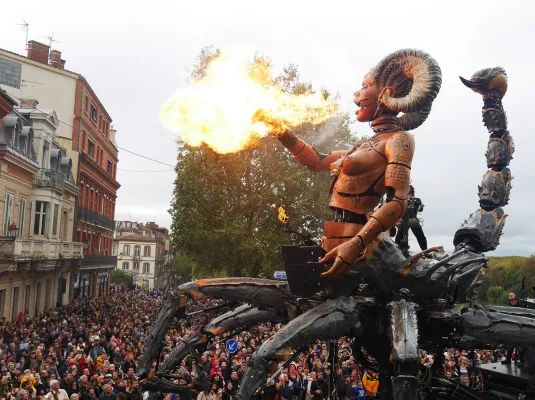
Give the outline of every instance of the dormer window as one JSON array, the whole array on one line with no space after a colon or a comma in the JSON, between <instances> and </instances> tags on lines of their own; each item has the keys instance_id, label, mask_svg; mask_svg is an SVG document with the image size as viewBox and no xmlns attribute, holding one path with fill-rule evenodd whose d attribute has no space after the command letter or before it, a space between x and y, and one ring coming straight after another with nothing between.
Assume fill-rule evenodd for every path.
<instances>
[{"instance_id":1,"label":"dormer window","mask_svg":"<svg viewBox=\"0 0 535 400\"><path fill-rule=\"evenodd\" d=\"M60 171L65 177L67 180L70 176L70 172L72 168L72 162L71 158L67 157L63 157L60 162Z\"/></svg>"},{"instance_id":2,"label":"dormer window","mask_svg":"<svg viewBox=\"0 0 535 400\"><path fill-rule=\"evenodd\" d=\"M50 152L50 169L54 171L58 171L59 169L60 164L61 160L61 150L59 149L52 149Z\"/></svg>"},{"instance_id":3,"label":"dormer window","mask_svg":"<svg viewBox=\"0 0 535 400\"><path fill-rule=\"evenodd\" d=\"M31 128L27 127L24 127L20 133L19 135L18 148L19 151L24 154L27 154L28 134L28 133Z\"/></svg>"},{"instance_id":4,"label":"dormer window","mask_svg":"<svg viewBox=\"0 0 535 400\"><path fill-rule=\"evenodd\" d=\"M21 119L16 116L12 115L8 115L3 118L2 123L2 128L4 132L4 136L8 146L16 147L18 142L17 137L19 132L22 128L22 123Z\"/></svg>"}]
</instances>

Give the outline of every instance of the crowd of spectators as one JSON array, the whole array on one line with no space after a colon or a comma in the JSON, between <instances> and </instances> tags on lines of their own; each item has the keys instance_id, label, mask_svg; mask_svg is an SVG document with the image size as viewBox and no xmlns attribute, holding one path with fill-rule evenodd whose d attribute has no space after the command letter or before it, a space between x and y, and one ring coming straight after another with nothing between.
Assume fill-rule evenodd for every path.
<instances>
[{"instance_id":1,"label":"crowd of spectators","mask_svg":"<svg viewBox=\"0 0 535 400\"><path fill-rule=\"evenodd\" d=\"M20 313L14 322L0 320L0 400L27 400L31 399L64 400L113 400L117 397L126 400L142 400L142 390L135 376L137 359L141 353L142 344L162 304L161 298L143 290L127 291L123 288L118 288L110 297L75 300L73 304L45 310L32 319L28 312Z\"/></svg>"},{"instance_id":2,"label":"crowd of spectators","mask_svg":"<svg viewBox=\"0 0 535 400\"><path fill-rule=\"evenodd\" d=\"M21 313L14 322L0 321L0 400L144 400L144 394L136 373L144 339L148 334L161 306L165 293L152 293L140 290L129 290L119 287L110 297L77 300L73 304L43 311L37 318L30 318L28 313ZM375 371L363 367L352 353L349 341L341 337L338 342L337 359L329 358L328 343L319 341L298 357L275 379L270 378L254 396L260 400L295 400L374 399L378 394L379 376ZM197 400L231 400L240 387L249 359L262 342L281 329L282 325L268 321L251 328L234 337L238 343L238 350L231 355L226 351L224 338L201 355L202 366L211 384L211 390L199 393ZM167 332L160 362L180 343L213 317L204 311L184 319L180 320ZM448 377L469 385L471 363L467 353L448 348L444 354L444 373ZM187 357L175 373L177 384L193 386L191 357ZM505 353L483 351L476 354L480 363L493 362L503 358ZM204 310L218 303L214 301L202 301L191 305L187 311ZM162 400L178 400L179 394L153 393L151 397ZM433 356L421 351L421 364L433 364Z\"/></svg>"},{"instance_id":3,"label":"crowd of spectators","mask_svg":"<svg viewBox=\"0 0 535 400\"><path fill-rule=\"evenodd\" d=\"M463 385L477 388L481 383L481 374L478 367L483 364L507 361L507 349L501 348L493 350L480 350L470 351L451 348L447 348L444 352L443 362L441 366L444 376L450 380L457 381ZM420 352L420 360L422 365L431 365L435 362L435 357L422 350ZM511 355L513 362L517 355L514 351Z\"/></svg>"},{"instance_id":4,"label":"crowd of spectators","mask_svg":"<svg viewBox=\"0 0 535 400\"><path fill-rule=\"evenodd\" d=\"M270 374L264 386L254 394L256 398L263 400L306 400L341 399L372 399L376 397L379 384L378 373L364 369L351 353L351 348L348 341L341 338L338 342L339 351L334 368L330 365L327 343L319 341L309 348L308 352L303 353L286 368L273 380ZM211 390L199 394L198 400L231 399L238 390L246 370L246 366L252 354L261 343L280 329L283 325L266 322L249 329L237 336L238 350L232 355L225 350L224 342L201 355L202 368L208 376L212 385ZM191 382L190 365L185 359L179 371L181 378L177 382L183 385ZM180 333L180 329L170 335L191 334L187 328Z\"/></svg>"}]
</instances>

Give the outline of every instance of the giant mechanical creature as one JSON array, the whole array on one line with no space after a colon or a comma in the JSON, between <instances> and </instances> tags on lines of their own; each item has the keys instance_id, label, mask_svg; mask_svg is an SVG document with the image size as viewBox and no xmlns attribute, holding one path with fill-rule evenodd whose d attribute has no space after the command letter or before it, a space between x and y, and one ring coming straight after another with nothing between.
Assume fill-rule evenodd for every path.
<instances>
[{"instance_id":1,"label":"giant mechanical creature","mask_svg":"<svg viewBox=\"0 0 535 400\"><path fill-rule=\"evenodd\" d=\"M146 389L190 395L192 389L172 383L172 373L189 354L199 361L199 354L224 333L236 333L263 321L290 321L280 331L263 343L251 358L237 396L241 400L249 400L281 362L288 364L312 342L346 336L352 338L354 349L364 355L363 360L392 379L390 396L395 400L424 398L443 399L488 398L437 375L422 381L418 361L419 347L441 354L445 346L470 347L506 344L528 348L535 344L535 310L510 307L474 307L461 314L453 312L453 305L469 300L488 261L482 253L497 248L506 217L502 207L508 203L512 177L508 167L514 149L501 101L507 90L507 76L502 68L491 68L478 71L468 80L460 78L465 85L483 96L483 121L490 134L486 155L488 169L479 188L480 207L464 221L454 236L455 251L447 255L441 247L431 248L407 258L387 234L406 211L415 141L410 131L420 126L429 115L432 103L441 88L441 71L437 62L429 55L419 50L405 49L390 54L366 75L361 89L355 93L358 121L369 122L376 135L351 149L322 154L287 130L277 138L294 156L296 161L314 171L330 171L332 178L330 208L334 210L334 219L324 223L325 235L322 246L284 246L283 252L289 282L250 278L205 279L184 284L177 288L176 295L169 295L150 335L146 338L138 375L144 378ZM175 317L184 317L189 299L199 300L208 298L228 299L223 306L242 305L217 317L180 345L153 371L153 361L157 359L167 330ZM194 361L197 389L207 388L206 377ZM378 208L379 202L385 194L387 200Z\"/></svg>"}]
</instances>

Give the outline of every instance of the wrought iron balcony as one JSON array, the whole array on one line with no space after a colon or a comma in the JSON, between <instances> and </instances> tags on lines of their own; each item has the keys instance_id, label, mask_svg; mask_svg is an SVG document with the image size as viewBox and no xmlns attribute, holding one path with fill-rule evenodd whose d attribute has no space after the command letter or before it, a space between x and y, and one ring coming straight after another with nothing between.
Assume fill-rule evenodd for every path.
<instances>
[{"instance_id":1,"label":"wrought iron balcony","mask_svg":"<svg viewBox=\"0 0 535 400\"><path fill-rule=\"evenodd\" d=\"M61 172L53 170L47 169L39 169L36 175L35 180L35 184L37 187L50 188L54 189L64 194L65 182L65 176Z\"/></svg>"},{"instance_id":2,"label":"wrought iron balcony","mask_svg":"<svg viewBox=\"0 0 535 400\"><path fill-rule=\"evenodd\" d=\"M78 213L79 215L79 219L87 223L113 231L115 227L115 223L112 219L85 207L79 207Z\"/></svg>"},{"instance_id":3,"label":"wrought iron balcony","mask_svg":"<svg viewBox=\"0 0 535 400\"><path fill-rule=\"evenodd\" d=\"M99 266L100 267L111 267L115 268L117 264L117 256L97 255L85 255L82 261L82 267L92 266L93 267Z\"/></svg>"}]
</instances>

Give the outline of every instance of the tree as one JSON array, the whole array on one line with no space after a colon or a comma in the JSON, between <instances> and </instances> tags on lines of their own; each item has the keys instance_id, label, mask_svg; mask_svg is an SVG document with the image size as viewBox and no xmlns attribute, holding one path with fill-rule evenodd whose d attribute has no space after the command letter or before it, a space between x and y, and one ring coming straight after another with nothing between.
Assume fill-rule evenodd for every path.
<instances>
[{"instance_id":1,"label":"tree","mask_svg":"<svg viewBox=\"0 0 535 400\"><path fill-rule=\"evenodd\" d=\"M502 305L509 305L508 297L509 293L514 293L518 296L523 297L530 297L532 294L531 289L535 282L535 256L533 255L529 258L517 256L495 257L490 257L489 267L482 279L482 285L477 289L478 295L478 299L483 302L493 302ZM488 298L489 289L494 287L501 287L502 291L500 295L493 293L496 297ZM521 290L521 282L525 276L525 288L523 293Z\"/></svg>"},{"instance_id":2,"label":"tree","mask_svg":"<svg viewBox=\"0 0 535 400\"><path fill-rule=\"evenodd\" d=\"M179 280L181 283L190 281L192 277L193 272L196 268L195 262L189 257L182 252L176 252L174 259L174 270L177 275Z\"/></svg>"},{"instance_id":3,"label":"tree","mask_svg":"<svg viewBox=\"0 0 535 400\"><path fill-rule=\"evenodd\" d=\"M482 279L482 283L480 287L476 289L478 293L478 298L479 300L484 302L488 301L487 293L489 289L490 288L497 285L497 282L493 275L487 274L488 275L484 275Z\"/></svg>"},{"instance_id":4,"label":"tree","mask_svg":"<svg viewBox=\"0 0 535 400\"><path fill-rule=\"evenodd\" d=\"M502 286L493 286L488 289L487 294L488 301L493 304L496 304L498 299L499 299L502 294L504 290Z\"/></svg>"},{"instance_id":5,"label":"tree","mask_svg":"<svg viewBox=\"0 0 535 400\"><path fill-rule=\"evenodd\" d=\"M133 276L119 269L114 269L111 274L111 283L117 283L126 285L130 287L134 286L133 285Z\"/></svg>"},{"instance_id":6,"label":"tree","mask_svg":"<svg viewBox=\"0 0 535 400\"><path fill-rule=\"evenodd\" d=\"M328 193L330 178L328 173L314 174L296 163L293 158L276 140L267 137L256 140L253 146L238 153L221 155L216 153L206 146L192 148L182 142L178 142L178 159L173 199L170 211L172 218L172 244L188 261L194 278L206 276L270 276L273 271L281 268L280 245L298 243L300 239L283 232L277 218L277 207L285 203L293 228L319 241L322 233L322 221L327 217ZM296 134L322 151L348 148L355 138L351 135L347 116L317 126L305 125L293 129ZM283 89L292 93L313 92L312 84L301 81L296 67L290 64L276 80ZM218 54L218 49L204 48L192 71L192 78L196 79L201 76L209 61ZM257 55L254 62L265 62L266 58ZM330 95L324 91L324 97Z\"/></svg>"}]
</instances>

